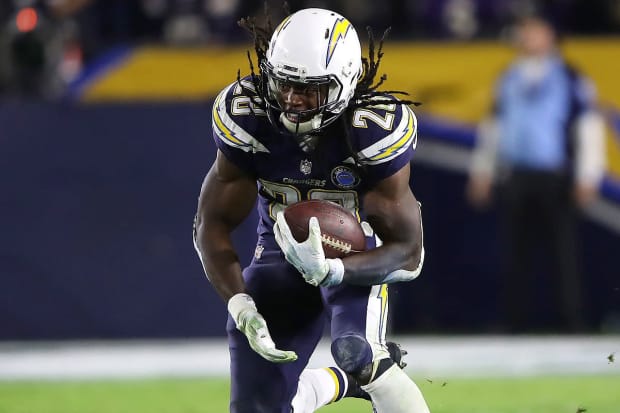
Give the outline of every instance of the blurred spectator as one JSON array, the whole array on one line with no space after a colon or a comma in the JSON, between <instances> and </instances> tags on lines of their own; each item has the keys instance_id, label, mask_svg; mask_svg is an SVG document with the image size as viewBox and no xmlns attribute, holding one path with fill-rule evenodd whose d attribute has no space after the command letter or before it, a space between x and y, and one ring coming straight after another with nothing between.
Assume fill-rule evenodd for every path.
<instances>
[{"instance_id":1,"label":"blurred spectator","mask_svg":"<svg viewBox=\"0 0 620 413\"><path fill-rule=\"evenodd\" d=\"M575 332L584 328L584 318L575 234L576 207L585 208L595 199L604 171L605 148L603 120L594 105L594 90L592 84L564 61L557 46L556 32L549 22L537 17L526 17L517 25L516 44L519 55L497 82L493 114L480 125L477 146L473 155L467 191L468 198L475 207L485 207L491 200L493 180L498 184L503 230L503 293L501 297L505 327L515 332L523 332L533 327ZM538 314L537 296L544 285L550 285L554 298L545 298L560 314ZM537 272L535 256L544 250L544 260L554 277L544 281L536 280ZM546 321L552 324L537 325Z\"/></svg>"},{"instance_id":2,"label":"blurred spectator","mask_svg":"<svg viewBox=\"0 0 620 413\"><path fill-rule=\"evenodd\" d=\"M220 43L233 40L229 36L234 31L239 31L236 25L235 13L239 2L235 0L174 0L168 2L163 34L163 40L169 44L206 44L214 42ZM154 0L142 0L143 8Z\"/></svg>"},{"instance_id":3,"label":"blurred spectator","mask_svg":"<svg viewBox=\"0 0 620 413\"><path fill-rule=\"evenodd\" d=\"M243 16L253 15L262 18L264 6L268 5L273 22L283 18L283 0L0 0L0 93L20 96L55 97L61 95L66 84L76 77L82 67L115 46L148 43L175 45L205 45L247 41L245 34L237 28L236 21ZM511 18L517 14L533 10L542 10L553 15L561 26L576 34L595 34L620 32L620 0L393 0L381 2L366 0L287 0L291 11L309 7L329 8L347 15L360 26L370 25L378 36L388 27L392 28L390 39L476 39L493 36ZM18 13L25 9L33 9L36 13L35 24L30 27L29 13L21 15L27 26L16 26Z\"/></svg>"},{"instance_id":4,"label":"blurred spectator","mask_svg":"<svg viewBox=\"0 0 620 413\"><path fill-rule=\"evenodd\" d=\"M443 11L443 16L444 24L448 29L452 36L459 39L470 39L478 32L478 22L476 16L476 5L474 0L449 0Z\"/></svg>"},{"instance_id":5,"label":"blurred spectator","mask_svg":"<svg viewBox=\"0 0 620 413\"><path fill-rule=\"evenodd\" d=\"M77 27L66 18L91 0L57 0L53 1L15 0L11 2L5 2L0 10L0 92L8 96L39 98L55 98L61 96L66 84L78 74L82 65L82 56L78 38Z\"/></svg>"}]
</instances>

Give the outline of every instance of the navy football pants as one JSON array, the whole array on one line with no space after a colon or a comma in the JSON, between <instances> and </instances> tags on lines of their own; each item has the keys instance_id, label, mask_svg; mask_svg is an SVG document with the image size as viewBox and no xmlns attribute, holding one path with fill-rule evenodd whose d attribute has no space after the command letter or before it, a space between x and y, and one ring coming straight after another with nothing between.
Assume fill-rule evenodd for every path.
<instances>
[{"instance_id":1,"label":"navy football pants","mask_svg":"<svg viewBox=\"0 0 620 413\"><path fill-rule=\"evenodd\" d=\"M279 251L265 252L259 260L255 260L243 273L248 294L255 300L258 310L264 317L277 349L296 351L299 359L292 363L278 364L267 361L250 348L246 337L236 328L233 320L229 317L227 327L231 360L231 413L289 413L292 399L296 393L299 376L305 367L323 333L326 321L330 322L332 341L347 335L356 335L367 340L372 353L366 356L368 362L385 356L381 346L384 342L387 307L387 286L362 287L342 285L329 288L317 288L306 283L296 269L286 262Z\"/></svg>"}]
</instances>

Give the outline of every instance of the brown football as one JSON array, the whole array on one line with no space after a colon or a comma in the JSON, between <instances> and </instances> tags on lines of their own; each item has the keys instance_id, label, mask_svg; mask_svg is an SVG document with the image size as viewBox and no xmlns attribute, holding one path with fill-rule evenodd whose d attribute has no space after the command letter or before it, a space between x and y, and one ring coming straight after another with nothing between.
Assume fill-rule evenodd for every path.
<instances>
[{"instance_id":1,"label":"brown football","mask_svg":"<svg viewBox=\"0 0 620 413\"><path fill-rule=\"evenodd\" d=\"M366 243L364 233L361 226L356 217L350 211L331 201L319 200L309 200L295 203L287 207L284 211L284 216L294 238L299 242L306 241L309 233L308 229L310 217L314 217L318 219L321 230L323 249L327 258L341 258L351 253L363 251Z\"/></svg>"}]
</instances>

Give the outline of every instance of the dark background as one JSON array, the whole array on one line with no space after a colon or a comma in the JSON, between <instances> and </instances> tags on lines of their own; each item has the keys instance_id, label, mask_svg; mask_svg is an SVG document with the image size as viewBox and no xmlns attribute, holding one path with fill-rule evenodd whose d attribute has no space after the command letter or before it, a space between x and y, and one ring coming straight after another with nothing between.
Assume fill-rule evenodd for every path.
<instances>
[{"instance_id":1,"label":"dark background","mask_svg":"<svg viewBox=\"0 0 620 413\"><path fill-rule=\"evenodd\" d=\"M226 45L249 41L236 24L238 17L261 14L262 0L220 2L197 0L0 0L0 340L98 338L193 337L223 335L226 308L207 281L191 243L191 227L201 182L214 157L209 102L162 102L82 104L66 97L79 97L71 88L100 56L112 48L150 44L174 47ZM495 209L484 213L472 211L463 198L464 174L414 161L412 180L413 191L423 203L427 255L422 276L416 281L391 288L393 332L456 333L460 332L498 332L498 259ZM515 17L538 12L550 17L563 35L612 35L620 33L620 0L482 0L290 1L291 11L307 6L328 7L344 14L360 28L371 24L377 32L392 25L391 40L469 41L505 38ZM620 235L584 218L580 224L587 316L591 332L620 331L620 273L617 256L620 251ZM540 296L522 298L540 310L541 327L551 322L553 305L544 297L551 287L543 265L536 272ZM436 139L461 145L459 133L442 130L420 119L420 148ZM255 242L255 215L234 236L244 263L249 261ZM282 16L281 1L268 1L275 22Z\"/></svg>"},{"instance_id":2,"label":"dark background","mask_svg":"<svg viewBox=\"0 0 620 413\"><path fill-rule=\"evenodd\" d=\"M224 334L225 305L209 285L192 246L191 228L201 182L213 159L215 147L211 139L209 103L77 105L72 103L6 102L0 106L0 340L91 338L197 337ZM414 162L411 185L423 205L427 257L420 279L393 288L391 313L393 332L494 332L497 324L497 244L495 236L495 211L480 213L472 211L463 198L464 175ZM620 236L585 219L581 224L588 316L593 332L617 327L620 299L617 255L620 250ZM235 234L243 262L248 262L255 245L255 215ZM542 296L549 286L542 266L539 279L541 297L524 297L547 315L550 304ZM420 127L420 145L435 140L422 120Z\"/></svg>"}]
</instances>

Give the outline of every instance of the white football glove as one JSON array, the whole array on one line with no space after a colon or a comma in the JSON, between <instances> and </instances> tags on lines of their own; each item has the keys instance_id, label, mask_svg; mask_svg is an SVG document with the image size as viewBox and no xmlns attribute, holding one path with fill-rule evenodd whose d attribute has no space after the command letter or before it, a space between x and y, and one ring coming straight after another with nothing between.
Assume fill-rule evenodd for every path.
<instances>
[{"instance_id":1,"label":"white football glove","mask_svg":"<svg viewBox=\"0 0 620 413\"><path fill-rule=\"evenodd\" d=\"M306 282L314 286L333 286L341 283L344 273L344 267L341 259L326 259L323 249L321 238L321 231L317 217L311 217L309 221L309 234L308 239L300 243L295 240L286 221L282 212L279 212L273 228L276 241L285 255L286 260L296 268L302 275Z\"/></svg>"},{"instance_id":2,"label":"white football glove","mask_svg":"<svg viewBox=\"0 0 620 413\"><path fill-rule=\"evenodd\" d=\"M296 353L292 351L284 351L276 348L268 330L265 319L257 310L256 306L252 298L246 294L240 293L233 296L228 302L228 309L236 324L237 328L247 337L250 347L261 356L267 360L276 363L286 363L295 361L298 358Z\"/></svg>"}]
</instances>

